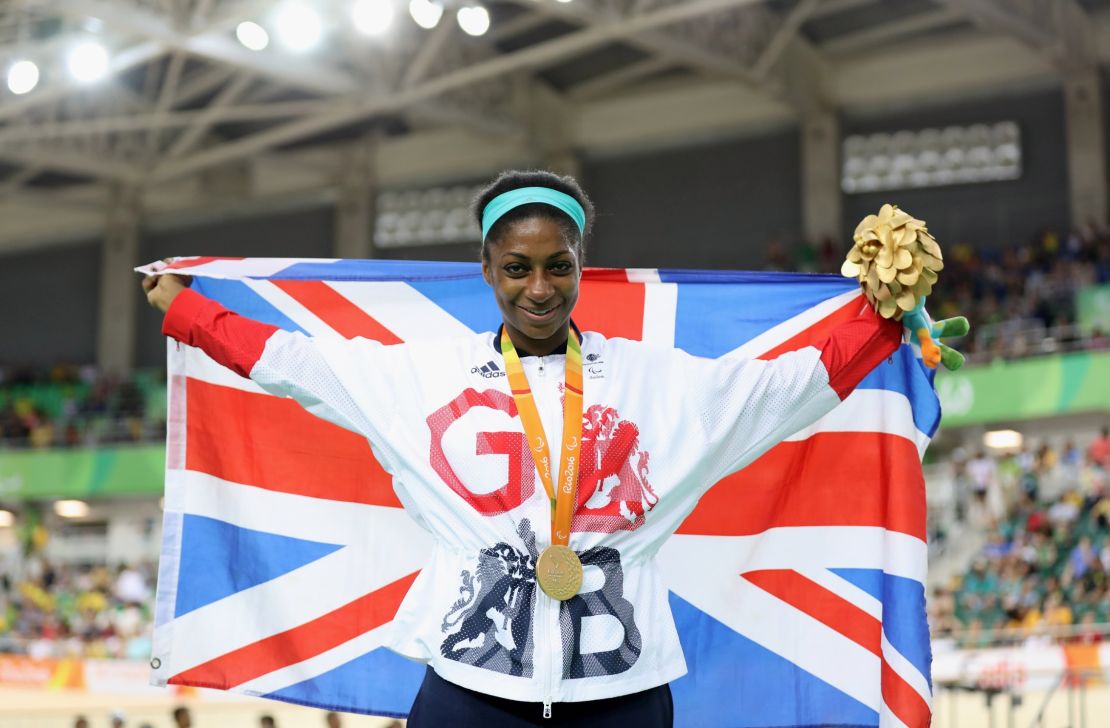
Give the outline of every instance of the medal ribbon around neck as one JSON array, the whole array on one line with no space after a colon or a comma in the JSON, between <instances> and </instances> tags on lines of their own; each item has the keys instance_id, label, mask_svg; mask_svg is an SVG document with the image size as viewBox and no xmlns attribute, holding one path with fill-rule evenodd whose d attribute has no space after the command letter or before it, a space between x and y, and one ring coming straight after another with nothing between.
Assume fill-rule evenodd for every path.
<instances>
[{"instance_id":1,"label":"medal ribbon around neck","mask_svg":"<svg viewBox=\"0 0 1110 728\"><path fill-rule=\"evenodd\" d=\"M533 395L518 354L507 332L503 328L500 342L508 380L534 461L550 501L552 510L552 544L566 546L569 541L571 521L575 506L581 442L583 402L582 355L580 344L574 332L568 331L564 392L563 437L559 478L556 484L552 482L551 453Z\"/></svg>"}]
</instances>

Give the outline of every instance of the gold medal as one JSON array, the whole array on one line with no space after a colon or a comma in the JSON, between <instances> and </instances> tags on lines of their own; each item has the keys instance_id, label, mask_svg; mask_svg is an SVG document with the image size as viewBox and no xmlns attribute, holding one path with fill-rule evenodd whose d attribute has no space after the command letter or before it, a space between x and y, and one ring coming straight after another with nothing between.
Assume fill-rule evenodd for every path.
<instances>
[{"instance_id":1,"label":"gold medal","mask_svg":"<svg viewBox=\"0 0 1110 728\"><path fill-rule=\"evenodd\" d=\"M577 554L569 546L555 544L544 549L536 562L536 577L543 591L555 600L564 601L573 597L579 593L583 579L583 567Z\"/></svg>"},{"instance_id":2,"label":"gold medal","mask_svg":"<svg viewBox=\"0 0 1110 728\"><path fill-rule=\"evenodd\" d=\"M536 563L536 578L545 594L556 600L564 601L578 594L582 586L583 568L578 555L568 546L573 512L575 507L580 455L578 451L582 433L583 392L582 387L582 352L576 334L568 331L566 374L564 384L563 443L558 482L553 484L547 441L534 399L518 355L506 331L502 329L501 344L509 384L540 477L551 504L552 512L552 545L544 549Z\"/></svg>"}]
</instances>

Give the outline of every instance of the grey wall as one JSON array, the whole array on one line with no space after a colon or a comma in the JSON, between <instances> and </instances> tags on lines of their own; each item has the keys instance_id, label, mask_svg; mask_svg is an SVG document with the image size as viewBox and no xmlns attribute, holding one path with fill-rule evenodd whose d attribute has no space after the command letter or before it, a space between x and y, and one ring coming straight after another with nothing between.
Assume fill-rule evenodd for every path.
<instances>
[{"instance_id":1,"label":"grey wall","mask_svg":"<svg viewBox=\"0 0 1110 728\"><path fill-rule=\"evenodd\" d=\"M599 211L592 246L588 254L588 264L602 266L713 268L762 268L767 242L778 237L789 243L801 234L801 196L800 157L797 128L738 140L636 157L588 162L583 169L584 184Z\"/></svg>"},{"instance_id":2,"label":"grey wall","mask_svg":"<svg viewBox=\"0 0 1110 728\"><path fill-rule=\"evenodd\" d=\"M95 240L81 243L0 257L0 364L25 364L48 365L67 362L85 363L95 360L99 265L99 245Z\"/></svg>"},{"instance_id":3,"label":"grey wall","mask_svg":"<svg viewBox=\"0 0 1110 728\"><path fill-rule=\"evenodd\" d=\"M925 220L942 245L965 241L979 247L995 248L1030 239L1039 228L1046 226L1062 229L1069 227L1069 212L1063 92L1054 88L1023 96L981 100L862 119L845 118L842 123L844 134L881 132L1014 120L1019 124L1022 136L1023 174L1018 180L844 196L845 240L849 240L856 223L868 214L877 212L883 203L892 202Z\"/></svg>"}]
</instances>

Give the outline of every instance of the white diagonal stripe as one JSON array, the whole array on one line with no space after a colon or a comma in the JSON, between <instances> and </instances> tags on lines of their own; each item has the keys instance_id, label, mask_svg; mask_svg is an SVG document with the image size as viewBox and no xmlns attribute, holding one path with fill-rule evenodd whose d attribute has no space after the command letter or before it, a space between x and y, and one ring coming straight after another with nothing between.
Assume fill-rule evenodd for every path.
<instances>
[{"instance_id":1,"label":"white diagonal stripe","mask_svg":"<svg viewBox=\"0 0 1110 728\"><path fill-rule=\"evenodd\" d=\"M409 341L472 336L474 332L416 289L404 282L393 281L371 282L329 282L328 284L403 341Z\"/></svg>"},{"instance_id":2,"label":"white diagonal stripe","mask_svg":"<svg viewBox=\"0 0 1110 728\"><path fill-rule=\"evenodd\" d=\"M311 336L339 336L337 332L302 304L271 281L261 280L243 279L243 283L300 327Z\"/></svg>"},{"instance_id":3,"label":"white diagonal stripe","mask_svg":"<svg viewBox=\"0 0 1110 728\"><path fill-rule=\"evenodd\" d=\"M884 629L881 642L883 657L894 672L898 674L907 684L911 686L926 703L931 705L931 695L928 683L924 675L903 655L889 642Z\"/></svg>"},{"instance_id":4,"label":"white diagonal stripe","mask_svg":"<svg viewBox=\"0 0 1110 728\"><path fill-rule=\"evenodd\" d=\"M849 581L827 569L797 568L795 571L864 611L870 616L881 622L883 615L883 605L879 599Z\"/></svg>"},{"instance_id":5,"label":"white diagonal stripe","mask_svg":"<svg viewBox=\"0 0 1110 728\"><path fill-rule=\"evenodd\" d=\"M853 299L858 298L862 301L862 293L858 291L849 291L824 301L765 331L724 355L730 357L755 358L779 345L833 313Z\"/></svg>"},{"instance_id":6,"label":"white diagonal stripe","mask_svg":"<svg viewBox=\"0 0 1110 728\"><path fill-rule=\"evenodd\" d=\"M237 686L235 691L253 695L264 696L326 673L356 659L381 646L391 625L387 624L362 634L329 650L303 661L286 666Z\"/></svg>"}]
</instances>

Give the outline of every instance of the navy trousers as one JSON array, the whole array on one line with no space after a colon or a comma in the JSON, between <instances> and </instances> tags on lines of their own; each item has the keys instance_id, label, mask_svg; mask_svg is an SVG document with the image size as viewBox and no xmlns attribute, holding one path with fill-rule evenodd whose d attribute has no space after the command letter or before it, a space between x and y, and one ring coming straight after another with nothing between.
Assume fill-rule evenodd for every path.
<instances>
[{"instance_id":1,"label":"navy trousers","mask_svg":"<svg viewBox=\"0 0 1110 728\"><path fill-rule=\"evenodd\" d=\"M669 686L665 685L629 695L592 701L553 704L551 718L543 719L543 704L514 701L482 694L448 682L429 667L409 715L408 728L523 728L531 726L548 727L605 728L612 726L633 726L637 728L673 728L673 704Z\"/></svg>"}]
</instances>

